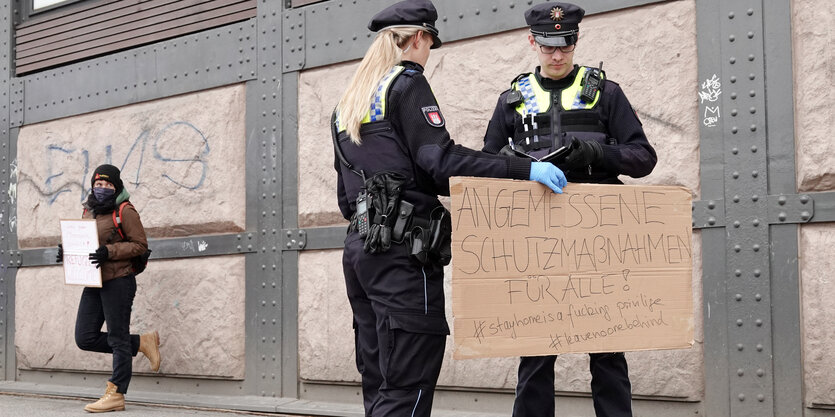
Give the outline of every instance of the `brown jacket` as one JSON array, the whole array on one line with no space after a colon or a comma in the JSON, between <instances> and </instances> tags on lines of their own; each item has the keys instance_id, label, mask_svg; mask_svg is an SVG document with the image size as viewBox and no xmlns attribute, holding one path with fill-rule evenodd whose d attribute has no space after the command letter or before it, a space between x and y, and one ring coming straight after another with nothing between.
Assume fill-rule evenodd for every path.
<instances>
[{"instance_id":1,"label":"brown jacket","mask_svg":"<svg viewBox=\"0 0 835 417\"><path fill-rule=\"evenodd\" d=\"M108 261L104 262L101 267L102 281L106 281L133 273L130 259L146 252L148 247L146 235L138 213L132 204L127 204L122 211L121 224L125 239L120 236L114 224L112 213L94 216L91 211L85 211L82 217L88 219L96 218L100 246L105 245L108 250ZM118 216L118 206L115 212Z\"/></svg>"}]
</instances>

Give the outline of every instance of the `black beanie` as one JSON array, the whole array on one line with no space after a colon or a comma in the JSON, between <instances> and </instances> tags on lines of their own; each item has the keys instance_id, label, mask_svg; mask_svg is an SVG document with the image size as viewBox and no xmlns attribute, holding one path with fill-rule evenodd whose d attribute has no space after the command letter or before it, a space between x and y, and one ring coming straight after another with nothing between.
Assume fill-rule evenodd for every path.
<instances>
[{"instance_id":1,"label":"black beanie","mask_svg":"<svg viewBox=\"0 0 835 417\"><path fill-rule=\"evenodd\" d=\"M91 188L97 180L104 180L114 185L116 190L116 194L119 194L123 188L123 183L120 177L120 173L119 169L112 165L107 164L98 166L93 174L91 181Z\"/></svg>"}]
</instances>

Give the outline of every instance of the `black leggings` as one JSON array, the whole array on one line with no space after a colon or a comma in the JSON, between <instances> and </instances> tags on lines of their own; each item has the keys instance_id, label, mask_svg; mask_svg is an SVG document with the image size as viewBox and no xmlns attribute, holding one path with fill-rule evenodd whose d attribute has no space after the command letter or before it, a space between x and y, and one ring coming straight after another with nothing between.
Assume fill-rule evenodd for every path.
<instances>
[{"instance_id":1,"label":"black leggings","mask_svg":"<svg viewBox=\"0 0 835 417\"><path fill-rule=\"evenodd\" d=\"M113 370L110 381L118 387L117 392L126 393L130 382L132 371L132 357L137 354L139 346L139 335L131 335L129 331L132 305L136 291L136 280L133 274L103 282L102 288L85 287L83 291L79 305L75 329L75 340L78 347L82 350L113 354ZM101 332L102 326L106 321L108 333Z\"/></svg>"}]
</instances>

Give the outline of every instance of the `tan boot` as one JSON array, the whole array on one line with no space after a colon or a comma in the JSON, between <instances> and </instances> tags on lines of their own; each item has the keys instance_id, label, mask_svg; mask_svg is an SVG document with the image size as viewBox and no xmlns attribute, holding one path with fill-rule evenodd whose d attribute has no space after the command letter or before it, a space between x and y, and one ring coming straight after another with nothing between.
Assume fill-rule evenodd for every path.
<instances>
[{"instance_id":1,"label":"tan boot","mask_svg":"<svg viewBox=\"0 0 835 417\"><path fill-rule=\"evenodd\" d=\"M140 335L140 342L139 351L143 353L149 360L152 371L156 372L160 369L161 358L159 348L160 343L159 340L159 335L157 331L152 332Z\"/></svg>"},{"instance_id":2,"label":"tan boot","mask_svg":"<svg viewBox=\"0 0 835 417\"><path fill-rule=\"evenodd\" d=\"M114 411L125 411L125 404L124 395L117 392L117 386L112 383L113 382L108 381L105 393L98 401L86 405L84 409L89 412L96 413Z\"/></svg>"}]
</instances>

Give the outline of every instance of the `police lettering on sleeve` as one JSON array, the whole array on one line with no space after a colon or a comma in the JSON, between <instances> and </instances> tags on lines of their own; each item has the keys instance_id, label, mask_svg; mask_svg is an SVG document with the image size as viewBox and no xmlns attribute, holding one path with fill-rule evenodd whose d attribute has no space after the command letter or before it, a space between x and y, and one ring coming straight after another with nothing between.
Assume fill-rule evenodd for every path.
<instances>
[{"instance_id":1,"label":"police lettering on sleeve","mask_svg":"<svg viewBox=\"0 0 835 417\"><path fill-rule=\"evenodd\" d=\"M442 127L446 124L438 106L426 106L421 109L427 122L430 126L437 127Z\"/></svg>"}]
</instances>

